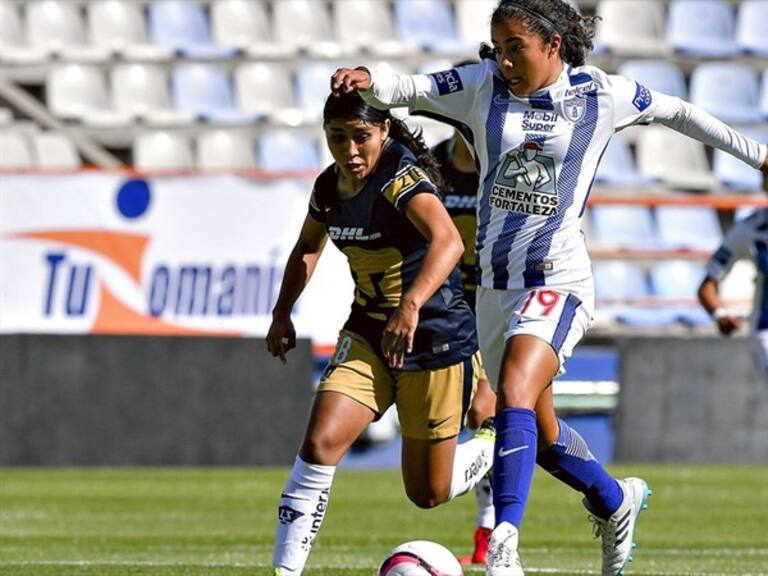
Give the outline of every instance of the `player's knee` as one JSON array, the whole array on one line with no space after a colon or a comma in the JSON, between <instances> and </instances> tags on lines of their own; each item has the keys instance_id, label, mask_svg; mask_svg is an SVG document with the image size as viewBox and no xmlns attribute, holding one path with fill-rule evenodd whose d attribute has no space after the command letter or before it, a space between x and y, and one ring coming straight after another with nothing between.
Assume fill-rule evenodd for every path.
<instances>
[{"instance_id":1,"label":"player's knee","mask_svg":"<svg viewBox=\"0 0 768 576\"><path fill-rule=\"evenodd\" d=\"M334 465L338 459L338 454L339 449L336 442L332 438L326 434L318 433L320 434L311 434L305 437L300 450L301 458L307 462L323 465Z\"/></svg>"},{"instance_id":2,"label":"player's knee","mask_svg":"<svg viewBox=\"0 0 768 576\"><path fill-rule=\"evenodd\" d=\"M406 483L406 493L410 501L419 508L426 509L431 509L445 502L448 498L450 487L442 487L425 485L411 486Z\"/></svg>"}]
</instances>

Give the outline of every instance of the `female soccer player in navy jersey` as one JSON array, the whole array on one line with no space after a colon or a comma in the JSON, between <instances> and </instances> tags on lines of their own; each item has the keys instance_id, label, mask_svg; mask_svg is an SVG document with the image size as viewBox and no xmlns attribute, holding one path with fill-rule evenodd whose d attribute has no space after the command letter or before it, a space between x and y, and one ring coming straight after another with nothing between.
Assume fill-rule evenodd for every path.
<instances>
[{"instance_id":1,"label":"female soccer player in navy jersey","mask_svg":"<svg viewBox=\"0 0 768 576\"><path fill-rule=\"evenodd\" d=\"M379 70L339 68L330 81L333 92L360 91L366 100L382 108L407 105L415 112L446 121L460 130L472 147L479 169L477 252L478 268L477 318L481 352L490 378L498 393L493 480L496 521L487 561L488 576L519 576L524 573L516 547L535 462L585 495L584 502L602 538L602 574L619 575L630 558L635 523L649 492L643 479L614 480L593 457L583 439L555 416L551 383L591 322L594 298L590 263L579 224L599 161L613 133L632 124L661 123L707 144L729 152L758 169L768 171L767 147L749 140L706 113L677 98L654 92L631 80L585 65L585 56L592 47L592 24L562 0L502 0L491 17L492 49L483 50L483 63L428 75L398 76Z\"/></svg>"},{"instance_id":2,"label":"female soccer player in navy jersey","mask_svg":"<svg viewBox=\"0 0 768 576\"><path fill-rule=\"evenodd\" d=\"M354 302L331 361L320 382L301 449L280 499L273 561L276 575L293 576L301 573L326 511L336 464L368 424L396 403L403 437L402 472L407 495L418 507L430 508L471 490L491 467L494 438L492 425L482 426L471 440L457 444L457 438L480 375L475 319L464 298L457 262L463 250L462 241L437 193L440 177L434 159L420 139L415 137L401 121L367 104L356 92L328 98L324 110L324 129L334 163L317 178L299 240L290 255L267 339L270 352L284 361L296 338L289 314L312 273L328 238L346 255L355 284Z\"/></svg>"}]
</instances>

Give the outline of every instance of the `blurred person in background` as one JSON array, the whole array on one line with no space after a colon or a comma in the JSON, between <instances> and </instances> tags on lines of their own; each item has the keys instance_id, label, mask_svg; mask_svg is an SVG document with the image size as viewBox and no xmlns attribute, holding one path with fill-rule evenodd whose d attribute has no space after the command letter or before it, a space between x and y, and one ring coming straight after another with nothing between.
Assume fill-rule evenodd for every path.
<instances>
[{"instance_id":1,"label":"blurred person in background","mask_svg":"<svg viewBox=\"0 0 768 576\"><path fill-rule=\"evenodd\" d=\"M602 542L602 575L619 576L631 558L636 521L650 493L642 478L614 479L595 459L583 438L555 415L551 384L593 320L594 291L590 261L579 225L601 156L614 132L635 124L660 123L711 146L725 150L754 167L768 172L768 147L748 139L705 112L681 100L650 90L631 79L585 65L586 56L593 46L594 24L562 0L502 0L491 16L492 47L481 49L482 63L427 75L396 75L384 69L338 69L330 81L334 93L360 92L367 101L380 108L408 106L413 112L444 120L463 132L479 168L477 252L479 276L476 308L480 346L485 366L498 395L493 476L493 496L496 518L487 559L487 576L520 576L524 574L518 551L519 532L536 463L584 495L584 504Z\"/></svg>"},{"instance_id":2,"label":"blurred person in background","mask_svg":"<svg viewBox=\"0 0 768 576\"><path fill-rule=\"evenodd\" d=\"M289 314L310 278L329 237L347 258L355 284L355 295L351 313L341 332L334 355L324 373L315 396L304 439L279 502L273 563L276 575L291 576L301 574L325 514L336 465L369 423L380 417L393 403L397 406L402 432L402 474L407 496L420 508L434 507L472 489L491 467L494 436L492 421L480 427L471 440L458 444L457 439L481 372L474 318L465 300L457 264L464 246L437 192L442 183L436 162L421 138L412 134L402 121L367 104L357 93L328 98L324 110L324 128L328 146L335 162L316 179L307 215L296 245L289 258L267 338L269 351L284 362L297 337Z\"/></svg>"},{"instance_id":3,"label":"blurred person in background","mask_svg":"<svg viewBox=\"0 0 768 576\"><path fill-rule=\"evenodd\" d=\"M756 360L764 379L768 381L768 206L757 210L742 220L735 222L722 243L707 263L707 273L698 290L698 297L702 305L713 318L720 333L726 337L741 329L744 322L743 318L727 309L720 297L718 287L728 274L735 263L741 259L750 258L754 261L757 271L755 296L751 319L752 335ZM768 174L764 178L764 190L768 193Z\"/></svg>"},{"instance_id":4,"label":"blurred person in background","mask_svg":"<svg viewBox=\"0 0 768 576\"><path fill-rule=\"evenodd\" d=\"M444 184L442 190L444 203L449 214L460 233L465 247L459 264L466 299L474 314L476 289L475 247L478 177L474 158L457 129L452 136L438 144L431 150L439 165ZM475 488L478 512L474 537L474 548L471 555L458 558L462 564L485 564L489 542L495 519L490 478L486 475ZM489 417L495 413L496 398L483 368L474 398L467 417L467 426L471 429L476 429ZM461 66L477 63L474 61L465 61L455 64Z\"/></svg>"}]
</instances>

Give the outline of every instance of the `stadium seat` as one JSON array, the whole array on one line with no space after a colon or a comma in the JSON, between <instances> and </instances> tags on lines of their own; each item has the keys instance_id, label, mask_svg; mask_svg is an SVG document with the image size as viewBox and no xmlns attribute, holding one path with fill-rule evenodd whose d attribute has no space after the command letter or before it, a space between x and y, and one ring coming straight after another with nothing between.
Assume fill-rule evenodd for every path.
<instances>
[{"instance_id":1,"label":"stadium seat","mask_svg":"<svg viewBox=\"0 0 768 576\"><path fill-rule=\"evenodd\" d=\"M28 43L32 46L37 47L50 54L61 55L64 59L84 63L104 62L109 56L109 49L98 46L83 44L86 38L84 24L78 3L59 0L43 0L30 2L26 6L26 35Z\"/></svg>"},{"instance_id":2,"label":"stadium seat","mask_svg":"<svg viewBox=\"0 0 768 576\"><path fill-rule=\"evenodd\" d=\"M160 131L143 133L138 136L134 142L133 156L136 169L146 171L180 170L194 168L194 160L191 145L188 139L175 132Z\"/></svg>"},{"instance_id":3,"label":"stadium seat","mask_svg":"<svg viewBox=\"0 0 768 576\"><path fill-rule=\"evenodd\" d=\"M326 3L312 0L282 0L272 3L275 40L279 43L297 49L303 49L316 56L333 57L340 55L341 49L338 43L332 40L334 36L332 31L330 15Z\"/></svg>"},{"instance_id":4,"label":"stadium seat","mask_svg":"<svg viewBox=\"0 0 768 576\"><path fill-rule=\"evenodd\" d=\"M660 56L667 52L668 48L665 38L665 21L664 4L660 2L649 2L645 0L603 0L597 6L596 12L599 17L596 32L596 46L600 51L605 50L621 55Z\"/></svg>"},{"instance_id":5,"label":"stadium seat","mask_svg":"<svg viewBox=\"0 0 768 576\"><path fill-rule=\"evenodd\" d=\"M620 134L616 134L612 138L601 159L595 179L596 183L611 187L637 187L650 186L654 180L642 175L637 171L632 153L627 143Z\"/></svg>"},{"instance_id":6,"label":"stadium seat","mask_svg":"<svg viewBox=\"0 0 768 576\"><path fill-rule=\"evenodd\" d=\"M63 134L52 132L38 132L32 136L32 141L36 163L36 167L43 169L54 170L72 170L80 168L82 163L73 141Z\"/></svg>"},{"instance_id":7,"label":"stadium seat","mask_svg":"<svg viewBox=\"0 0 768 576\"><path fill-rule=\"evenodd\" d=\"M32 153L25 138L20 134L10 131L3 131L0 135L0 169L8 170L19 169L27 169L31 168L33 164Z\"/></svg>"},{"instance_id":8,"label":"stadium seat","mask_svg":"<svg viewBox=\"0 0 768 576\"><path fill-rule=\"evenodd\" d=\"M717 183L710 171L704 145L699 142L664 127L644 127L639 133L637 141L636 155L639 171L644 175L655 179L675 188L694 190L709 190L715 187Z\"/></svg>"},{"instance_id":9,"label":"stadium seat","mask_svg":"<svg viewBox=\"0 0 768 576\"><path fill-rule=\"evenodd\" d=\"M135 117L143 117L155 111L170 111L172 107L170 99L167 74L164 68L157 65L134 63L132 64L120 64L113 67L111 71L112 103L113 108Z\"/></svg>"},{"instance_id":10,"label":"stadium seat","mask_svg":"<svg viewBox=\"0 0 768 576\"><path fill-rule=\"evenodd\" d=\"M18 5L11 2L0 2L0 62L22 66L32 66L44 63L47 55L47 50L40 47L30 46L25 36L23 23ZM40 82L40 74L33 74L28 76L31 82L36 83ZM18 68L13 72L18 75Z\"/></svg>"},{"instance_id":11,"label":"stadium seat","mask_svg":"<svg viewBox=\"0 0 768 576\"><path fill-rule=\"evenodd\" d=\"M691 76L690 102L717 116L723 122L741 124L757 123L761 121L761 114L759 110L759 80L757 74L749 66L732 62L704 63L696 67Z\"/></svg>"},{"instance_id":12,"label":"stadium seat","mask_svg":"<svg viewBox=\"0 0 768 576\"><path fill-rule=\"evenodd\" d=\"M224 46L218 46L212 43L208 19L203 7L196 2L190 2L183 0L157 0L149 5L149 22L150 36L155 43L174 50L181 56L199 59L232 57L237 53L236 49Z\"/></svg>"},{"instance_id":13,"label":"stadium seat","mask_svg":"<svg viewBox=\"0 0 768 576\"><path fill-rule=\"evenodd\" d=\"M498 3L496 0L456 0L455 4L457 29L458 39L468 45L475 45L476 47L483 42L490 44L490 19L493 12Z\"/></svg>"},{"instance_id":14,"label":"stadium seat","mask_svg":"<svg viewBox=\"0 0 768 576\"><path fill-rule=\"evenodd\" d=\"M662 326L674 324L676 317L673 311L655 308L645 301L650 299L650 286L645 271L637 264L620 260L600 260L593 263L593 271L597 304L597 310L601 316L609 316L619 323L631 326Z\"/></svg>"},{"instance_id":15,"label":"stadium seat","mask_svg":"<svg viewBox=\"0 0 768 576\"><path fill-rule=\"evenodd\" d=\"M243 64L236 68L234 73L235 91L239 109L245 112L262 116L271 114L272 120L280 122L290 111L294 116L301 111L296 110L294 102L293 85L290 74L284 65L272 63L252 62Z\"/></svg>"},{"instance_id":16,"label":"stadium seat","mask_svg":"<svg viewBox=\"0 0 768 576\"><path fill-rule=\"evenodd\" d=\"M697 299L698 288L706 274L704 266L701 262L682 260L669 260L655 263L651 268L650 274L653 291L657 297L668 302L670 311L673 311L676 320L689 325L699 325L712 323L709 317L698 304Z\"/></svg>"},{"instance_id":17,"label":"stadium seat","mask_svg":"<svg viewBox=\"0 0 768 576\"><path fill-rule=\"evenodd\" d=\"M768 0L742 0L739 6L736 28L736 41L739 48L745 52L761 56L768 56Z\"/></svg>"},{"instance_id":18,"label":"stadium seat","mask_svg":"<svg viewBox=\"0 0 768 576\"><path fill-rule=\"evenodd\" d=\"M395 0L394 4L395 26L396 33L401 40L415 40L427 51L453 53L465 51L469 53L478 48L474 43L467 45L459 40L456 33L456 23L450 4L445 0Z\"/></svg>"},{"instance_id":19,"label":"stadium seat","mask_svg":"<svg viewBox=\"0 0 768 576\"><path fill-rule=\"evenodd\" d=\"M641 250L654 248L658 248L651 209L645 206L619 205L598 205L590 209L591 232L593 241L602 247L608 248Z\"/></svg>"},{"instance_id":20,"label":"stadium seat","mask_svg":"<svg viewBox=\"0 0 768 576\"><path fill-rule=\"evenodd\" d=\"M658 238L663 247L674 250L681 249L699 250L709 252L715 251L722 240L722 231L716 210L706 206L662 206L656 208L655 215Z\"/></svg>"},{"instance_id":21,"label":"stadium seat","mask_svg":"<svg viewBox=\"0 0 768 576\"><path fill-rule=\"evenodd\" d=\"M87 3L88 17L88 27L90 40L93 45L103 47L111 51L121 52L131 45L147 45L147 34L146 23L141 4L116 0L95 0Z\"/></svg>"},{"instance_id":22,"label":"stadium seat","mask_svg":"<svg viewBox=\"0 0 768 576\"><path fill-rule=\"evenodd\" d=\"M395 39L393 19L389 4L375 0L334 0L333 20L337 38L345 52L351 52L363 50L380 57L393 57L416 53L419 47L417 43L400 41Z\"/></svg>"},{"instance_id":23,"label":"stadium seat","mask_svg":"<svg viewBox=\"0 0 768 576\"><path fill-rule=\"evenodd\" d=\"M724 151L715 149L713 159L713 172L720 183L729 188L736 190L748 192L761 190L762 184L762 175L759 171ZM768 131L757 131L745 130L743 134L764 144L768 144Z\"/></svg>"},{"instance_id":24,"label":"stadium seat","mask_svg":"<svg viewBox=\"0 0 768 576\"><path fill-rule=\"evenodd\" d=\"M636 81L650 89L669 95L684 99L688 97L685 78L682 71L673 62L662 60L626 60L618 69L618 73Z\"/></svg>"},{"instance_id":25,"label":"stadium seat","mask_svg":"<svg viewBox=\"0 0 768 576\"><path fill-rule=\"evenodd\" d=\"M735 55L738 50L735 42L734 31L735 24L733 6L726 0L672 0L669 9L667 36L668 42L677 51L695 56L708 57L722 57Z\"/></svg>"},{"instance_id":26,"label":"stadium seat","mask_svg":"<svg viewBox=\"0 0 768 576\"><path fill-rule=\"evenodd\" d=\"M592 263L595 286L595 295L598 300L615 303L632 301L649 297L650 292L648 280L643 270L638 264L621 260L599 260Z\"/></svg>"},{"instance_id":27,"label":"stadium seat","mask_svg":"<svg viewBox=\"0 0 768 576\"><path fill-rule=\"evenodd\" d=\"M108 109L107 85L103 72L95 66L76 64L67 64L53 67L49 72L46 83L47 106L54 115L66 118L81 119L92 111L99 110L104 110Z\"/></svg>"},{"instance_id":28,"label":"stadium seat","mask_svg":"<svg viewBox=\"0 0 768 576\"><path fill-rule=\"evenodd\" d=\"M218 45L237 48L256 58L289 56L292 52L292 48L274 41L266 4L263 0L219 0L211 3L211 17L213 36Z\"/></svg>"},{"instance_id":29,"label":"stadium seat","mask_svg":"<svg viewBox=\"0 0 768 576\"><path fill-rule=\"evenodd\" d=\"M261 168L270 171L314 170L320 168L320 161L317 143L314 139L298 131L277 129L264 132L257 141L257 165Z\"/></svg>"},{"instance_id":30,"label":"stadium seat","mask_svg":"<svg viewBox=\"0 0 768 576\"><path fill-rule=\"evenodd\" d=\"M338 67L334 64L321 62L315 62L302 65L296 72L296 101L308 121L315 121L320 118L325 101L330 94L329 79Z\"/></svg>"},{"instance_id":31,"label":"stadium seat","mask_svg":"<svg viewBox=\"0 0 768 576\"><path fill-rule=\"evenodd\" d=\"M79 10L77 3L58 0L38 0L26 3L26 23L27 31L26 36L30 45L37 46L52 52L61 50L63 47L80 45L85 37L83 22Z\"/></svg>"},{"instance_id":32,"label":"stadium seat","mask_svg":"<svg viewBox=\"0 0 768 576\"><path fill-rule=\"evenodd\" d=\"M21 46L25 44L24 37L22 33L22 27L20 15L17 4L10 2L0 2L0 45L3 49L7 46L13 47L16 46Z\"/></svg>"},{"instance_id":33,"label":"stadium seat","mask_svg":"<svg viewBox=\"0 0 768 576\"><path fill-rule=\"evenodd\" d=\"M240 170L255 168L253 144L252 139L246 133L226 130L216 130L200 134L197 139L197 167L204 171L231 170Z\"/></svg>"},{"instance_id":34,"label":"stadium seat","mask_svg":"<svg viewBox=\"0 0 768 576\"><path fill-rule=\"evenodd\" d=\"M172 99L177 110L196 115L200 120L217 123L228 124L242 124L254 122L257 118L255 115L242 112L235 107L235 102L229 77L224 69L218 66L209 64L183 64L176 67L172 75Z\"/></svg>"}]
</instances>

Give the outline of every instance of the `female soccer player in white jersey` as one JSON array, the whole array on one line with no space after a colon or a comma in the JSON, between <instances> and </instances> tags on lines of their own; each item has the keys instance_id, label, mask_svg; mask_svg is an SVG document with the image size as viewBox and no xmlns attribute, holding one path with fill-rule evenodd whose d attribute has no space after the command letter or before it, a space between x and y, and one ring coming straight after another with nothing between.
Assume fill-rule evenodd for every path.
<instances>
[{"instance_id":1,"label":"female soccer player in white jersey","mask_svg":"<svg viewBox=\"0 0 768 576\"><path fill-rule=\"evenodd\" d=\"M608 74L584 63L592 44L592 24L561 0L503 0L492 14L491 25L492 50L483 51L483 63L428 75L401 76L364 69L339 69L331 79L332 91L358 90L376 107L409 106L414 112L441 119L461 130L473 149L479 168L477 255L478 269L477 317L481 350L490 381L497 386L498 399L493 480L496 521L487 561L488 576L519 576L524 573L517 550L518 536L535 462L585 495L584 502L602 538L602 574L620 575L630 558L635 523L649 492L642 479L614 480L593 457L583 439L555 416L550 384L591 322L593 307L592 273L579 224L599 161L613 133L632 124L659 123L729 152L758 169L768 170L767 147L747 139L704 112L676 98L652 91L627 78Z\"/></svg>"},{"instance_id":2,"label":"female soccer player in white jersey","mask_svg":"<svg viewBox=\"0 0 768 576\"><path fill-rule=\"evenodd\" d=\"M757 210L746 218L735 223L728 233L722 244L707 263L707 275L701 284L698 293L699 300L715 321L721 334L728 336L742 327L742 319L727 310L718 293L718 284L725 278L736 261L745 258L753 258L758 274L756 285L754 304L751 317L751 324L755 355L760 371L768 383L768 207ZM765 176L764 188L768 193L768 176Z\"/></svg>"}]
</instances>

